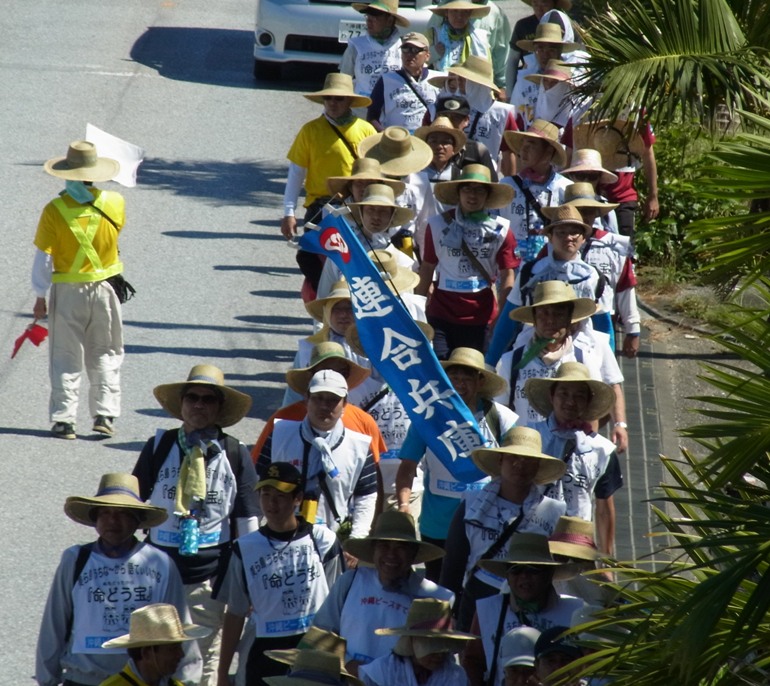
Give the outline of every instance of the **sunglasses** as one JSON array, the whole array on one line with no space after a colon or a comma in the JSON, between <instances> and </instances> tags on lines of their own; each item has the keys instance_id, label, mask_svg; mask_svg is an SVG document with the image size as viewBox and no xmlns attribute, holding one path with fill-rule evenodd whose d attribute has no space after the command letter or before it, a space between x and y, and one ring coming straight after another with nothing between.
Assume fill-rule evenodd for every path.
<instances>
[{"instance_id":1,"label":"sunglasses","mask_svg":"<svg viewBox=\"0 0 770 686\"><path fill-rule=\"evenodd\" d=\"M533 575L543 575L550 572L549 568L533 565L512 565L508 570L508 574L515 575L526 573Z\"/></svg>"},{"instance_id":2,"label":"sunglasses","mask_svg":"<svg viewBox=\"0 0 770 686\"><path fill-rule=\"evenodd\" d=\"M363 10L362 14L374 18L382 18L390 16L389 13L374 9L368 9L364 11Z\"/></svg>"},{"instance_id":3,"label":"sunglasses","mask_svg":"<svg viewBox=\"0 0 770 686\"><path fill-rule=\"evenodd\" d=\"M184 400L193 404L201 402L206 405L213 405L219 403L219 397L213 394L201 395L194 393L186 393L183 397Z\"/></svg>"},{"instance_id":4,"label":"sunglasses","mask_svg":"<svg viewBox=\"0 0 770 686\"><path fill-rule=\"evenodd\" d=\"M412 55L416 55L421 53L425 51L425 48L416 46L408 45L402 45L400 48L401 52Z\"/></svg>"},{"instance_id":5,"label":"sunglasses","mask_svg":"<svg viewBox=\"0 0 770 686\"><path fill-rule=\"evenodd\" d=\"M347 97L343 96L323 96L323 100L326 101L337 102L341 102L347 100Z\"/></svg>"}]
</instances>

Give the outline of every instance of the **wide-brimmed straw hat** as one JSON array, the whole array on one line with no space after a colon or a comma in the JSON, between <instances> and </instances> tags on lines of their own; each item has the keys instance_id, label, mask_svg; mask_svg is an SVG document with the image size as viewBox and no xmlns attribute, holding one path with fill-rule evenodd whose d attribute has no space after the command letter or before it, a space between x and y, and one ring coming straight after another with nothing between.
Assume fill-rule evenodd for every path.
<instances>
[{"instance_id":1,"label":"wide-brimmed straw hat","mask_svg":"<svg viewBox=\"0 0 770 686\"><path fill-rule=\"evenodd\" d=\"M569 167L562 170L561 174L567 176L570 174L580 172L592 172L601 173L599 183L604 185L616 183L618 179L617 175L607 169L604 168L601 152L592 148L581 148L574 150L571 163Z\"/></svg>"},{"instance_id":2,"label":"wide-brimmed straw hat","mask_svg":"<svg viewBox=\"0 0 770 686\"><path fill-rule=\"evenodd\" d=\"M509 205L513 199L514 193L513 188L508 184L492 181L491 172L487 166L480 164L468 164L462 168L459 179L451 181L442 181L435 184L433 188L435 198L442 203L455 206L459 205L459 194L460 186L472 183L480 184L486 186L488 191L484 206L488 209L498 209Z\"/></svg>"},{"instance_id":3,"label":"wide-brimmed straw hat","mask_svg":"<svg viewBox=\"0 0 770 686\"><path fill-rule=\"evenodd\" d=\"M181 412L182 402L182 395L187 386L194 385L211 386L221 393L223 399L216 420L216 426L227 427L235 424L245 417L251 407L252 401L251 396L224 385L224 373L218 367L208 364L198 364L191 368L186 381L159 385L153 389L153 394L162 407L171 415L178 419L183 419Z\"/></svg>"},{"instance_id":4,"label":"wide-brimmed straw hat","mask_svg":"<svg viewBox=\"0 0 770 686\"><path fill-rule=\"evenodd\" d=\"M349 684L359 686L363 686L363 682L344 670L337 655L322 650L310 649L300 649L296 651L290 672L284 676L264 677L264 681L272 686L315 686L316 684L337 685Z\"/></svg>"},{"instance_id":5,"label":"wide-brimmed straw hat","mask_svg":"<svg viewBox=\"0 0 770 686\"><path fill-rule=\"evenodd\" d=\"M566 82L570 80L572 76L572 68L559 60L549 60L545 69L541 72L526 75L524 78L533 83L539 84L544 80L559 82Z\"/></svg>"},{"instance_id":6,"label":"wide-brimmed straw hat","mask_svg":"<svg viewBox=\"0 0 770 686\"><path fill-rule=\"evenodd\" d=\"M428 126L419 127L413 135L427 142L427 138L433 133L440 133L448 135L453 138L455 151L459 150L467 143L467 137L464 132L454 127L450 119L444 116L439 116Z\"/></svg>"},{"instance_id":7,"label":"wide-brimmed straw hat","mask_svg":"<svg viewBox=\"0 0 770 686\"><path fill-rule=\"evenodd\" d=\"M414 520L410 514L391 510L382 513L378 518L373 532L364 538L349 538L343 545L344 551L366 563L373 564L375 544L380 541L391 541L415 544L418 549L413 564L434 560L441 557L445 554L443 549L435 545L423 541L418 538Z\"/></svg>"},{"instance_id":8,"label":"wide-brimmed straw hat","mask_svg":"<svg viewBox=\"0 0 770 686\"><path fill-rule=\"evenodd\" d=\"M496 92L500 92L494 81L494 74L492 62L483 57L475 55L469 55L462 64L451 66L447 69L448 74L458 76L466 79L469 81L488 87Z\"/></svg>"},{"instance_id":9,"label":"wide-brimmed straw hat","mask_svg":"<svg viewBox=\"0 0 770 686\"><path fill-rule=\"evenodd\" d=\"M369 158L362 157L355 160L352 167L352 173L348 176L336 176L327 178L327 187L331 195L341 194L346 196L351 194L350 185L354 180L367 181L373 183L385 184L391 187L395 196L401 195L405 189L405 183L385 177L377 160Z\"/></svg>"},{"instance_id":10,"label":"wide-brimmed straw hat","mask_svg":"<svg viewBox=\"0 0 770 686\"><path fill-rule=\"evenodd\" d=\"M300 652L309 649L322 651L337 656L340 661L341 669L341 676L356 678L345 669L345 661L347 644L346 639L333 632L311 625L302 637L296 647L291 649L269 650L263 652L267 657L281 663L293 666Z\"/></svg>"},{"instance_id":11,"label":"wide-brimmed straw hat","mask_svg":"<svg viewBox=\"0 0 770 686\"><path fill-rule=\"evenodd\" d=\"M67 180L95 182L101 182L113 179L120 172L120 163L112 158L98 157L96 147L92 142L79 140L71 143L68 148L66 156L53 158L44 163L44 170L50 175Z\"/></svg>"},{"instance_id":12,"label":"wide-brimmed straw hat","mask_svg":"<svg viewBox=\"0 0 770 686\"><path fill-rule=\"evenodd\" d=\"M440 361L441 366L446 370L456 366L466 367L475 370L480 374L482 381L477 393L480 397L490 399L499 395L507 390L507 381L495 372L493 368L485 363L484 354L474 348L464 347L457 347L452 350L448 359Z\"/></svg>"},{"instance_id":13,"label":"wide-brimmed straw hat","mask_svg":"<svg viewBox=\"0 0 770 686\"><path fill-rule=\"evenodd\" d=\"M372 9L389 14L395 18L396 25L403 27L408 27L410 23L409 19L402 15L398 14L398 0L375 0L365 3L356 2L352 3L353 9L364 14L367 10Z\"/></svg>"},{"instance_id":14,"label":"wide-brimmed straw hat","mask_svg":"<svg viewBox=\"0 0 770 686\"><path fill-rule=\"evenodd\" d=\"M590 148L596 150L600 153L603 164L611 171L633 165L635 161L641 159L645 149L644 142L636 126L627 120L604 120L582 123L575 127L573 131L573 148L577 150L584 148Z\"/></svg>"},{"instance_id":15,"label":"wide-brimmed straw hat","mask_svg":"<svg viewBox=\"0 0 770 686\"><path fill-rule=\"evenodd\" d=\"M402 656L410 656L414 655L410 639L415 637L422 638L437 639L461 645L465 642L477 638L475 635L453 630L452 609L449 602L434 598L418 598L413 600L409 609L405 625L393 628L379 628L374 631L376 635L401 637L393 648L393 652Z\"/></svg>"},{"instance_id":16,"label":"wide-brimmed straw hat","mask_svg":"<svg viewBox=\"0 0 770 686\"><path fill-rule=\"evenodd\" d=\"M555 166L560 167L566 163L566 153L564 147L559 141L559 129L553 124L547 121L540 119L535 119L526 131L505 131L503 135L506 142L511 149L518 154L523 141L528 138L545 141L554 151L554 155L552 161Z\"/></svg>"},{"instance_id":17,"label":"wide-brimmed straw hat","mask_svg":"<svg viewBox=\"0 0 770 686\"><path fill-rule=\"evenodd\" d=\"M396 177L403 177L422 170L429 165L433 157L433 151L424 141L411 135L406 127L394 126L389 126L380 133L369 136L358 144L358 150L361 156L373 159L379 162L383 174Z\"/></svg>"},{"instance_id":18,"label":"wide-brimmed straw hat","mask_svg":"<svg viewBox=\"0 0 770 686\"><path fill-rule=\"evenodd\" d=\"M486 16L491 10L490 6L476 4L468 0L451 0L437 7L429 7L430 11L439 16L446 17L450 10L471 10L470 18L474 19Z\"/></svg>"},{"instance_id":19,"label":"wide-brimmed straw hat","mask_svg":"<svg viewBox=\"0 0 770 686\"><path fill-rule=\"evenodd\" d=\"M557 0L555 4L555 9L561 10L566 12L572 8L572 0ZM522 0L526 5L532 6L534 0Z\"/></svg>"},{"instance_id":20,"label":"wide-brimmed straw hat","mask_svg":"<svg viewBox=\"0 0 770 686\"><path fill-rule=\"evenodd\" d=\"M183 625L175 606L163 603L157 603L144 606L132 612L130 618L129 633L110 640L101 645L104 649L118 648L130 648L174 644L204 638L211 634L213 629L195 624Z\"/></svg>"},{"instance_id":21,"label":"wide-brimmed straw hat","mask_svg":"<svg viewBox=\"0 0 770 686\"><path fill-rule=\"evenodd\" d=\"M516 46L524 51L533 52L536 44L543 43L562 44L562 52L572 52L581 46L577 43L565 41L563 37L564 33L563 29L557 24L547 22L537 24L534 39L524 39L517 41Z\"/></svg>"},{"instance_id":22,"label":"wide-brimmed straw hat","mask_svg":"<svg viewBox=\"0 0 770 686\"><path fill-rule=\"evenodd\" d=\"M605 216L618 207L619 203L610 203L597 199L596 193L592 184L588 182L576 182L567 186L564 191L564 200L563 204L577 208L590 208L598 210L600 216ZM543 207L543 212L546 217L551 220L555 220L557 216L556 207Z\"/></svg>"},{"instance_id":23,"label":"wide-brimmed straw hat","mask_svg":"<svg viewBox=\"0 0 770 686\"><path fill-rule=\"evenodd\" d=\"M340 344L332 341L325 341L317 344L312 349L309 363L307 367L291 369L286 372L287 385L294 391L303 395L307 392L308 386L319 365L329 359L341 359L347 364L349 371L346 379L349 390L356 387L370 376L370 369L365 368L346 357L344 349Z\"/></svg>"},{"instance_id":24,"label":"wide-brimmed straw hat","mask_svg":"<svg viewBox=\"0 0 770 686\"><path fill-rule=\"evenodd\" d=\"M164 522L168 516L166 509L145 503L140 496L139 483L135 476L125 473L109 473L102 476L95 497L74 496L68 497L65 502L64 509L65 514L75 522L89 526L94 526L96 519L94 508L105 507L117 508L129 510L137 519L141 528L152 528Z\"/></svg>"},{"instance_id":25,"label":"wide-brimmed straw hat","mask_svg":"<svg viewBox=\"0 0 770 686\"><path fill-rule=\"evenodd\" d=\"M357 324L353 323L348 328L345 333L346 342L355 353L363 357L368 357L367 353L363 348L358 330ZM413 321L421 331L428 341L432 341L435 335L435 331L432 326L426 322L415 320ZM393 290L392 285L387 282L390 289Z\"/></svg>"},{"instance_id":26,"label":"wide-brimmed straw hat","mask_svg":"<svg viewBox=\"0 0 770 686\"><path fill-rule=\"evenodd\" d=\"M305 309L312 318L319 322L324 323L324 311L327 304L333 306L338 302L351 299L350 289L346 280L342 279L335 282L327 296L323 298L319 298L305 303Z\"/></svg>"},{"instance_id":27,"label":"wide-brimmed straw hat","mask_svg":"<svg viewBox=\"0 0 770 686\"><path fill-rule=\"evenodd\" d=\"M527 565L549 567L556 569L564 567L563 563L557 562L550 553L548 538L543 534L520 532L512 534L506 559L484 560L479 561L479 566L498 577L505 578L510 567L514 565Z\"/></svg>"},{"instance_id":28,"label":"wide-brimmed straw hat","mask_svg":"<svg viewBox=\"0 0 770 686\"><path fill-rule=\"evenodd\" d=\"M571 323L576 323L593 315L596 311L597 307L595 302L588 298L578 298L570 284L562 281L554 280L550 281L543 281L535 285L533 296L532 305L519 307L511 312L510 319L528 324L534 324L534 307L565 303L573 303L573 309Z\"/></svg>"},{"instance_id":29,"label":"wide-brimmed straw hat","mask_svg":"<svg viewBox=\"0 0 770 686\"><path fill-rule=\"evenodd\" d=\"M551 395L555 383L587 384L591 392L591 398L587 407L583 420L592 421L603 417L611 411L615 402L615 395L611 386L601 381L591 378L589 370L585 365L579 362L565 362L558 367L554 377L548 378L529 378L524 385L524 393L530 404L537 412L546 417L553 411L553 407Z\"/></svg>"},{"instance_id":30,"label":"wide-brimmed straw hat","mask_svg":"<svg viewBox=\"0 0 770 686\"><path fill-rule=\"evenodd\" d=\"M602 557L596 545L594 538L594 523L577 517L561 516L557 522L556 526L549 539L549 548L552 555L558 555L583 560L594 561Z\"/></svg>"},{"instance_id":31,"label":"wide-brimmed straw hat","mask_svg":"<svg viewBox=\"0 0 770 686\"><path fill-rule=\"evenodd\" d=\"M419 282L419 275L410 269L399 265L396 256L385 250L374 250L367 253L368 257L370 258L385 282L394 293L408 292L412 291Z\"/></svg>"},{"instance_id":32,"label":"wide-brimmed straw hat","mask_svg":"<svg viewBox=\"0 0 770 686\"><path fill-rule=\"evenodd\" d=\"M397 205L395 201L393 189L388 185L377 182L368 186L364 191L363 197L361 201L356 203L348 203L351 214L356 223L363 226L362 211L362 207L367 206L389 207L393 209L393 214L388 228L401 226L409 222L414 216L414 211L409 208Z\"/></svg>"},{"instance_id":33,"label":"wide-brimmed straw hat","mask_svg":"<svg viewBox=\"0 0 770 686\"><path fill-rule=\"evenodd\" d=\"M502 438L499 446L492 448L481 448L472 451L472 458L474 463L479 469L493 477L498 477L501 473L500 462L502 458L514 456L539 460L539 467L532 482L539 484L553 483L562 477L566 469L565 463L561 460L542 452L542 440L539 431L526 427L512 427Z\"/></svg>"},{"instance_id":34,"label":"wide-brimmed straw hat","mask_svg":"<svg viewBox=\"0 0 770 686\"><path fill-rule=\"evenodd\" d=\"M578 226L582 231L584 239L590 237L593 232L593 227L584 222L582 216L577 208L574 204L564 204L559 206L553 207L548 211L549 222L543 229L543 233L550 238L555 227L568 225L573 226Z\"/></svg>"},{"instance_id":35,"label":"wide-brimmed straw hat","mask_svg":"<svg viewBox=\"0 0 770 686\"><path fill-rule=\"evenodd\" d=\"M302 96L313 102L320 104L324 103L324 97L329 96L347 97L351 98L351 107L368 107L372 102L370 98L361 95L355 92L353 85L353 81L351 75L336 72L332 72L326 75L323 89L312 93L305 94Z\"/></svg>"}]
</instances>

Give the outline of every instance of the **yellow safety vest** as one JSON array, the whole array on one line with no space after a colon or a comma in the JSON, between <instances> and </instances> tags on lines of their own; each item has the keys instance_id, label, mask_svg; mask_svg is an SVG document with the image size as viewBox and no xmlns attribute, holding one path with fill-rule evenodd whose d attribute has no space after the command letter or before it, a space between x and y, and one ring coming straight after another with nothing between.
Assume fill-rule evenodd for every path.
<instances>
[{"instance_id":1,"label":"yellow safety vest","mask_svg":"<svg viewBox=\"0 0 770 686\"><path fill-rule=\"evenodd\" d=\"M52 283L84 283L101 281L123 272L123 264L119 261L106 268L102 267L102 262L92 242L103 218L102 214L97 210L89 209L89 205L79 205L71 208L60 198L56 198L52 203L62 216L75 237L80 247L72 263L68 272L54 272L52 276ZM102 192L94 204L102 205L106 203L108 193ZM91 262L92 271L87 272L79 272L87 258ZM90 216L87 227L85 231L78 220L84 216Z\"/></svg>"}]
</instances>

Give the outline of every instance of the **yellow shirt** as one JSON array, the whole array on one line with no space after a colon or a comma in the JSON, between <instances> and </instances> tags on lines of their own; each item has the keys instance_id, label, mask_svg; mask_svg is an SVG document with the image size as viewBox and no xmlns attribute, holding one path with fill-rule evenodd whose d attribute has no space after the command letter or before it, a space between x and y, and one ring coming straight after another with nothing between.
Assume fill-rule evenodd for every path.
<instances>
[{"instance_id":1,"label":"yellow shirt","mask_svg":"<svg viewBox=\"0 0 770 686\"><path fill-rule=\"evenodd\" d=\"M57 273L69 273L74 260L80 249L80 245L61 214L52 201L43 210L33 244L42 251L51 255L53 260L53 270ZM92 241L93 246L105 269L119 262L118 253L118 230L106 218L102 217ZM101 208L121 229L125 222L125 204L122 196L115 192L106 192L92 188L95 199L102 198ZM93 214L98 212L94 209L83 206L86 211L77 221L85 231ZM75 208L81 206L66 193L59 197L68 207ZM89 273L94 270L87 257L78 273Z\"/></svg>"},{"instance_id":2,"label":"yellow shirt","mask_svg":"<svg viewBox=\"0 0 770 686\"><path fill-rule=\"evenodd\" d=\"M303 125L287 155L288 160L307 170L305 185L306 196L305 207L309 207L317 198L329 195L326 183L329 176L347 176L351 174L354 157L329 124L325 116L321 116ZM369 122L357 117L345 125L336 126L354 148L365 138L378 133Z\"/></svg>"}]
</instances>

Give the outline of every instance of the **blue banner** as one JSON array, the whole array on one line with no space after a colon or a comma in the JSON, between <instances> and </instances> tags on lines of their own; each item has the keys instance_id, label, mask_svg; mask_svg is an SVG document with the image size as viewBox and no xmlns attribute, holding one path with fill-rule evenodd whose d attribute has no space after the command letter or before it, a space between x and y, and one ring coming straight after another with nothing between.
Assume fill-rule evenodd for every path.
<instances>
[{"instance_id":1,"label":"blue banner","mask_svg":"<svg viewBox=\"0 0 770 686\"><path fill-rule=\"evenodd\" d=\"M372 363L401 401L420 437L458 481L470 483L485 477L470 458L471 451L484 446L485 441L471 412L454 389L435 355L431 345L401 302L384 283L383 279L344 217L331 214L322 220L317 231L307 231L298 242L305 251L324 255L335 263L344 275L350 287L353 310L362 347Z\"/></svg>"}]
</instances>

